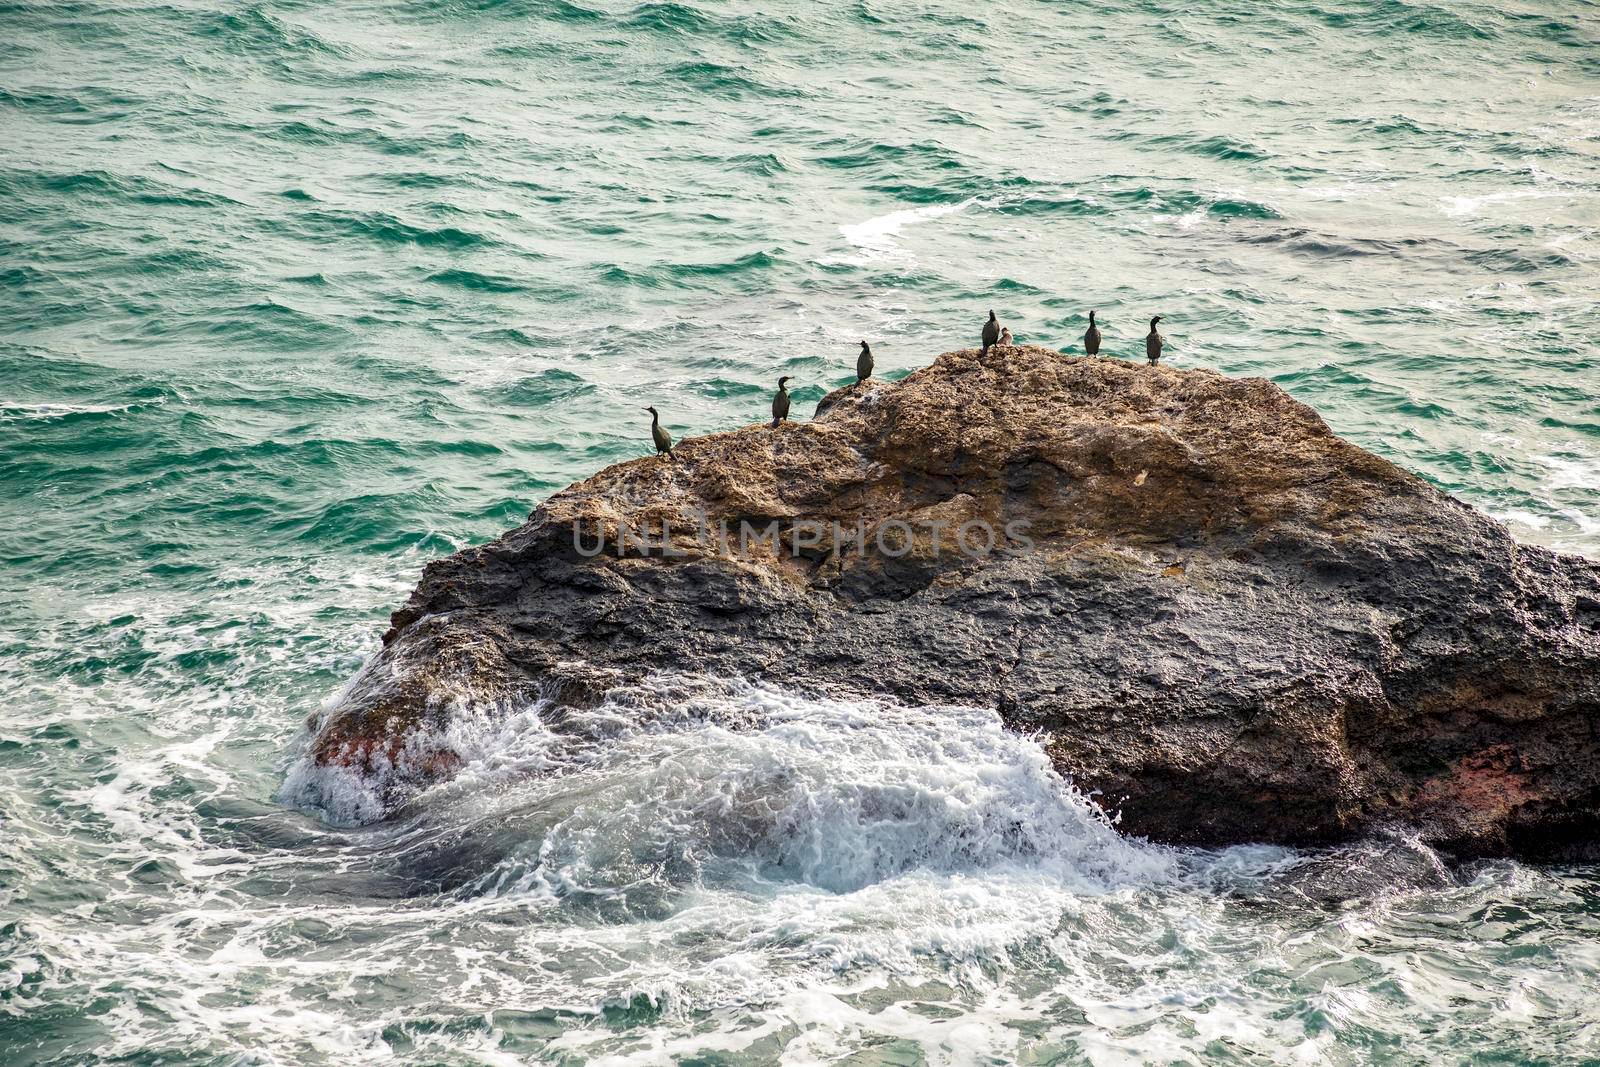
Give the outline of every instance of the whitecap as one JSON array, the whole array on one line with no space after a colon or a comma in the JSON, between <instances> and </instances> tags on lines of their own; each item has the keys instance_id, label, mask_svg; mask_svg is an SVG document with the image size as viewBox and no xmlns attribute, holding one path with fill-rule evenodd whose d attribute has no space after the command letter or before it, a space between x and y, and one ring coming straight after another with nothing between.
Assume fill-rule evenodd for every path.
<instances>
[{"instance_id":1,"label":"whitecap","mask_svg":"<svg viewBox=\"0 0 1600 1067\"><path fill-rule=\"evenodd\" d=\"M839 227L840 235L858 251L851 261L858 263L889 260L909 263L914 261L914 256L898 244L897 239L905 228L962 211L980 202L978 197L971 197L958 203L926 206L917 208L897 210L853 224L844 224Z\"/></svg>"},{"instance_id":2,"label":"whitecap","mask_svg":"<svg viewBox=\"0 0 1600 1067\"><path fill-rule=\"evenodd\" d=\"M1577 489L1593 490L1600 489L1600 461L1594 457L1570 454L1547 454L1534 456L1535 460L1552 473L1545 483L1545 488L1550 490Z\"/></svg>"},{"instance_id":3,"label":"whitecap","mask_svg":"<svg viewBox=\"0 0 1600 1067\"><path fill-rule=\"evenodd\" d=\"M42 402L38 403L9 403L0 405L0 421L54 420L78 416L113 415L130 412L144 405L138 401L121 404L73 404L61 402ZM164 398L157 398L149 403L165 404Z\"/></svg>"},{"instance_id":4,"label":"whitecap","mask_svg":"<svg viewBox=\"0 0 1600 1067\"><path fill-rule=\"evenodd\" d=\"M1507 190L1476 196L1444 196L1439 198L1440 210L1447 216L1457 217L1480 214L1487 206L1525 199L1539 199L1568 196L1568 192L1549 189L1532 189L1524 188Z\"/></svg>"},{"instance_id":5,"label":"whitecap","mask_svg":"<svg viewBox=\"0 0 1600 1067\"><path fill-rule=\"evenodd\" d=\"M1493 509L1488 511L1492 517L1509 526L1530 531L1542 531L1550 525L1550 518L1524 509Z\"/></svg>"},{"instance_id":6,"label":"whitecap","mask_svg":"<svg viewBox=\"0 0 1600 1067\"><path fill-rule=\"evenodd\" d=\"M1152 221L1171 224L1182 230L1190 230L1197 226L1206 218L1207 210L1204 206L1198 206L1181 215L1164 213L1157 213L1152 216Z\"/></svg>"}]
</instances>

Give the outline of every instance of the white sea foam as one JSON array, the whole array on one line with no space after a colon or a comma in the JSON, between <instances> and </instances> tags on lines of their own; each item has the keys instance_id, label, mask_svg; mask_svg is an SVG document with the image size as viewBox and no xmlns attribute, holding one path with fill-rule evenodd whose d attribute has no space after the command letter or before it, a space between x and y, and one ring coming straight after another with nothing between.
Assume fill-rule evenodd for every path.
<instances>
[{"instance_id":1,"label":"white sea foam","mask_svg":"<svg viewBox=\"0 0 1600 1067\"><path fill-rule=\"evenodd\" d=\"M1572 453L1553 453L1534 456L1536 460L1551 472L1544 486L1551 490L1576 489L1593 490L1600 489L1600 457Z\"/></svg>"},{"instance_id":2,"label":"white sea foam","mask_svg":"<svg viewBox=\"0 0 1600 1067\"><path fill-rule=\"evenodd\" d=\"M1055 772L1036 741L1006 731L991 711L806 696L736 681L664 676L613 691L597 708L573 715L541 705L465 714L435 738L468 760L455 780L426 791L394 818L354 832L302 827L270 848L202 834L178 783L207 782L206 795L224 796L221 735L175 729L172 738L124 758L82 797L127 875L100 881L107 900L32 918L0 967L10 1006L23 1012L71 994L106 1001L104 1056L176 1055L184 1049L263 1063L506 1062L530 1055L602 1064L654 1064L721 1054L761 1063L826 1063L854 1053L953 1065L1066 1055L1101 1064L1198 1058L1216 1041L1250 1055L1317 1062L1338 1035L1385 1026L1386 1000L1324 976L1366 960L1373 931L1307 921L1261 881L1306 865L1306 856L1268 847L1190 854L1123 838ZM1441 987L1439 1017L1473 980L1399 961L1384 964L1407 989ZM1518 967L1532 1003L1574 1004L1548 964ZM151 911L147 885L155 858L174 873ZM1256 903L1242 911L1229 897L1241 886ZM1501 891L1493 881L1450 910ZM125 908L143 921L107 922Z\"/></svg>"},{"instance_id":3,"label":"white sea foam","mask_svg":"<svg viewBox=\"0 0 1600 1067\"><path fill-rule=\"evenodd\" d=\"M839 230L842 237L857 250L854 262L893 261L911 262L915 259L912 254L899 245L897 239L907 227L962 211L980 202L978 197L971 197L958 203L934 205L894 211L867 219L859 223L840 225Z\"/></svg>"},{"instance_id":4,"label":"white sea foam","mask_svg":"<svg viewBox=\"0 0 1600 1067\"><path fill-rule=\"evenodd\" d=\"M132 411L146 406L165 404L165 398L157 398L152 401L102 405L90 404L75 404L60 402L28 403L10 403L0 404L0 421L49 420L81 415L114 415Z\"/></svg>"},{"instance_id":5,"label":"white sea foam","mask_svg":"<svg viewBox=\"0 0 1600 1067\"><path fill-rule=\"evenodd\" d=\"M1121 837L1101 812L1056 774L1037 742L1006 730L992 711L958 707L908 707L880 701L811 697L739 681L660 675L613 691L599 707L579 713L538 704L501 716L465 712L430 740L466 760L457 777L422 794L395 826L391 860L448 883L439 907L468 915L517 908L543 917L530 932L536 959L560 960L560 969L535 983L574 1008L646 1004L683 1022L697 1012L735 1012L715 1025L646 1034L620 1045L608 1030L570 1029L550 1049L599 1063L654 1063L689 1052L734 1051L798 1025L806 1035L787 1046L784 1063L888 1039L916 1043L935 1063L963 1063L1018 1047L1020 1020L1040 1017L999 980L1047 948L1087 900L1176 882L1178 854ZM884 985L915 986L970 987L995 1010L932 1020L900 1004L863 1006ZM354 811L385 787L298 762L284 790L325 810ZM507 980L500 963L474 960L491 996Z\"/></svg>"},{"instance_id":6,"label":"white sea foam","mask_svg":"<svg viewBox=\"0 0 1600 1067\"><path fill-rule=\"evenodd\" d=\"M1205 206L1198 206L1182 214L1158 213L1151 216L1152 220L1156 222L1170 223L1182 230L1191 230L1205 220L1207 213Z\"/></svg>"},{"instance_id":7,"label":"white sea foam","mask_svg":"<svg viewBox=\"0 0 1600 1067\"><path fill-rule=\"evenodd\" d=\"M1004 730L993 711L954 707L912 708L870 700L809 699L742 682L663 676L616 692L596 710L576 711L537 704L506 715L458 707L438 730L420 732L407 745L412 752L450 752L464 763L460 773L424 798L433 808L450 807L452 820L468 817L462 806L492 805L561 813L531 842L478 883L482 892L615 893L646 866L665 885L688 880L707 864L741 864L749 877L796 881L835 892L854 890L911 869L955 871L1005 862L1048 868L1056 878L1086 892L1164 871L1164 859L1117 836L1103 815L1055 774L1037 743ZM287 776L282 797L342 822L373 821L403 765L381 764L371 775L317 766L301 754Z\"/></svg>"},{"instance_id":8,"label":"white sea foam","mask_svg":"<svg viewBox=\"0 0 1600 1067\"><path fill-rule=\"evenodd\" d=\"M1536 532L1545 530L1550 526L1551 518L1523 509L1490 509L1488 514L1517 531L1526 532Z\"/></svg>"},{"instance_id":9,"label":"white sea foam","mask_svg":"<svg viewBox=\"0 0 1600 1067\"><path fill-rule=\"evenodd\" d=\"M1524 187L1504 190L1475 196L1444 196L1439 198L1440 209L1446 216L1467 216L1481 214L1490 206L1528 199L1564 198L1572 195L1570 191L1559 188L1548 187L1528 188Z\"/></svg>"}]
</instances>

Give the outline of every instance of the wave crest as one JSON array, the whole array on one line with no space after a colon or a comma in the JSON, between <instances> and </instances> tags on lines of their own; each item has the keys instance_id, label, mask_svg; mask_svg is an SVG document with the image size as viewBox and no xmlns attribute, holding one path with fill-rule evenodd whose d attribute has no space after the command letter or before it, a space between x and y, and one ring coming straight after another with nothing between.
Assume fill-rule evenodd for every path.
<instances>
[{"instance_id":1,"label":"wave crest","mask_svg":"<svg viewBox=\"0 0 1600 1067\"><path fill-rule=\"evenodd\" d=\"M524 895L603 909L651 913L692 887L798 884L844 894L913 872L947 875L1006 867L1038 873L1077 892L1094 892L1167 873L1166 852L1121 837L1100 809L1057 775L1037 741L1005 730L994 711L957 707L909 707L867 699L809 698L745 682L660 675L610 692L599 706L585 711L539 703L507 716L459 714L438 731L411 742L418 753L450 752L463 766L456 778L419 796L401 818L410 845L405 862L418 881L468 896ZM399 765L362 779L343 769L316 767L303 756L287 776L283 799L327 814L366 821L377 816L387 774L404 774Z\"/></svg>"}]
</instances>

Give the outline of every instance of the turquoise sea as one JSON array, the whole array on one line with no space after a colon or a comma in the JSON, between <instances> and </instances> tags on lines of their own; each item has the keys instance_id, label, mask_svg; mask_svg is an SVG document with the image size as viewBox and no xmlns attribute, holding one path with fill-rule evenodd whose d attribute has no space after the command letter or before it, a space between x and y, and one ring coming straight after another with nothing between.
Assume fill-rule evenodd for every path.
<instances>
[{"instance_id":1,"label":"turquoise sea","mask_svg":"<svg viewBox=\"0 0 1600 1067\"><path fill-rule=\"evenodd\" d=\"M889 378L972 343L991 306L1023 341L1072 348L1097 308L1111 353L1136 358L1148 316L1162 314L1172 364L1271 378L1349 437L1502 519L1522 540L1600 557L1600 6L1590 0L1093 2L473 0L0 0L0 1038L4 1064L405 1064L1600 1063L1600 868L1449 863L1401 837L1325 854L1253 847L1196 853L1121 838L992 712L818 701L726 680L662 677L612 697L606 746L562 751L533 711L468 731L469 771L386 822L346 827L296 803L304 720L357 671L427 560L496 535L567 483L648 449L648 403L680 438L760 420L778 375L795 376L798 412L851 376L859 337Z\"/></svg>"}]
</instances>

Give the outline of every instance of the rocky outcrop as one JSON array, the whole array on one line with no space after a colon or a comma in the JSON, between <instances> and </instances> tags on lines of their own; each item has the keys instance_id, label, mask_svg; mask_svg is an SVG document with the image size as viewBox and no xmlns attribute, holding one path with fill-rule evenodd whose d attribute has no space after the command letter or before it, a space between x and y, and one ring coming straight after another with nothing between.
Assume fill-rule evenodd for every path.
<instances>
[{"instance_id":1,"label":"rocky outcrop","mask_svg":"<svg viewBox=\"0 0 1600 1067\"><path fill-rule=\"evenodd\" d=\"M1125 830L1173 843L1332 842L1397 823L1458 854L1567 855L1587 849L1600 816L1600 563L1517 544L1498 523L1333 434L1318 415L1265 380L1065 356L1039 347L1002 347L982 361L975 350L952 352L897 384L873 381L829 394L810 423L751 427L684 441L673 455L620 463L548 499L518 530L430 565L363 676L316 728L313 759L362 773L393 770L397 788L451 774L457 758L427 725L542 694L581 705L617 682L661 669L740 675L808 690L879 694L914 703L991 705L1016 729L1037 732L1059 769L1120 814Z\"/></svg>"}]
</instances>

